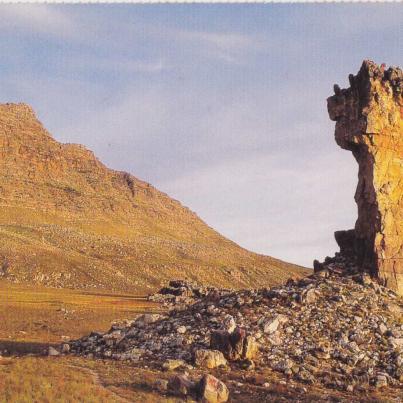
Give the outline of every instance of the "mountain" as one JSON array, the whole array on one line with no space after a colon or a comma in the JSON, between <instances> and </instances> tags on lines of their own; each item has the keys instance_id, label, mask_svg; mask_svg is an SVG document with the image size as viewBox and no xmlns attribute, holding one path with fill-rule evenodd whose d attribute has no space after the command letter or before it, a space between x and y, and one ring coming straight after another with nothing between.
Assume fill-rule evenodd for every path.
<instances>
[{"instance_id":1,"label":"mountain","mask_svg":"<svg viewBox=\"0 0 403 403\"><path fill-rule=\"evenodd\" d=\"M13 281L60 287L84 288L142 292L157 288L172 278L183 278L217 286L238 288L245 287L268 286L282 282L291 276L301 276L307 273L306 269L269 257L247 251L210 228L193 212L157 189L127 173L110 170L98 160L91 151L80 145L58 143L46 130L38 120L30 106L23 104L0 104L0 275Z\"/></svg>"}]
</instances>

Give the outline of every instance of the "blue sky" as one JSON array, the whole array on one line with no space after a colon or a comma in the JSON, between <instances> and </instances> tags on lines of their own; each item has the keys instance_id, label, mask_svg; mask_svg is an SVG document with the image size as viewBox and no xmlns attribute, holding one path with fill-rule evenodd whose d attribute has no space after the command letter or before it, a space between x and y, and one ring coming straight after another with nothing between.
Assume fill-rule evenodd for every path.
<instances>
[{"instance_id":1,"label":"blue sky","mask_svg":"<svg viewBox=\"0 0 403 403\"><path fill-rule=\"evenodd\" d=\"M2 5L0 9L0 102L26 102L32 105L40 119L57 140L84 144L111 168L128 171L156 186L192 209L211 226L246 248L297 263L311 265L313 259L333 254L337 248L332 236L335 230L352 228L356 218L356 208L353 198L356 185L357 167L352 155L338 148L334 141L334 123L327 118L326 101L335 82L346 87L348 73L356 73L365 58L390 65L403 65L403 4L381 4L151 5Z\"/></svg>"}]
</instances>

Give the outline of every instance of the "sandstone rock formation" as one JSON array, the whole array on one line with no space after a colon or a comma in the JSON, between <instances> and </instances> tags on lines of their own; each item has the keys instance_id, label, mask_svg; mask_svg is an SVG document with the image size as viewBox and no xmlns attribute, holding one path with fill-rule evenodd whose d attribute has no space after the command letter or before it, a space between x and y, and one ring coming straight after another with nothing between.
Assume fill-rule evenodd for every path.
<instances>
[{"instance_id":1,"label":"sandstone rock formation","mask_svg":"<svg viewBox=\"0 0 403 403\"><path fill-rule=\"evenodd\" d=\"M193 212L157 189L129 174L108 169L85 147L73 144L62 144L53 139L36 117L32 108L24 104L0 104L0 279L50 286L144 292L158 289L170 279L177 278L196 280L201 283L229 287L251 287L257 283L271 285L285 280L290 274L303 275L304 271L298 267L269 257L251 253L225 238L208 226Z\"/></svg>"},{"instance_id":2,"label":"sandstone rock formation","mask_svg":"<svg viewBox=\"0 0 403 403\"><path fill-rule=\"evenodd\" d=\"M385 285L403 295L403 116L403 71L399 68L390 68L386 70L384 65L379 66L370 61L364 61L360 70L356 76L349 75L350 88L342 90L335 84L335 95L328 98L328 109L330 118L336 122L335 137L337 144L341 147L352 152L359 165L358 182L355 198L358 208L358 217L354 230L336 232L335 236L344 256L354 260L357 265L378 279Z\"/></svg>"}]
</instances>

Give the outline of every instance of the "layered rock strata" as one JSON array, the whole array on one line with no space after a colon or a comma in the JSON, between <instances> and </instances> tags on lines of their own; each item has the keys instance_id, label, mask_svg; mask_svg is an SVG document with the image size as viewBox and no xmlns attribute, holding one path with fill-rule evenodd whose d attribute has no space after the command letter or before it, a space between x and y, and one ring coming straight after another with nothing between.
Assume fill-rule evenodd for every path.
<instances>
[{"instance_id":1,"label":"layered rock strata","mask_svg":"<svg viewBox=\"0 0 403 403\"><path fill-rule=\"evenodd\" d=\"M349 76L350 88L344 89L334 86L335 95L328 98L328 110L330 118L336 122L335 137L337 144L342 148L352 152L359 165L358 182L355 198L358 208L358 217L354 230L336 232L335 236L342 254L353 260L358 267L376 277L385 285L403 295L403 116L403 72L399 67L386 69L384 65L379 66L370 61L364 61L358 74Z\"/></svg>"}]
</instances>

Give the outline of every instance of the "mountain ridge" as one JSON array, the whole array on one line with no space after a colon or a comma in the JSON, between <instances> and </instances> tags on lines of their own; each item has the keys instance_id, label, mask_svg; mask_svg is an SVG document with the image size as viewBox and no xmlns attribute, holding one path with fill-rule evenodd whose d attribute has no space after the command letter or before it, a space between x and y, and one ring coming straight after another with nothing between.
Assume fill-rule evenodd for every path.
<instances>
[{"instance_id":1,"label":"mountain ridge","mask_svg":"<svg viewBox=\"0 0 403 403\"><path fill-rule=\"evenodd\" d=\"M236 287L251 287L255 284L270 285L284 281L290 276L300 276L307 272L298 266L248 251L221 235L203 221L192 211L156 188L128 173L109 169L87 148L78 144L64 144L57 142L38 120L32 108L26 104L0 104L0 256L0 273L11 280L63 287L112 289L121 291L146 290L158 287L173 277L186 278L208 284Z\"/></svg>"}]
</instances>

